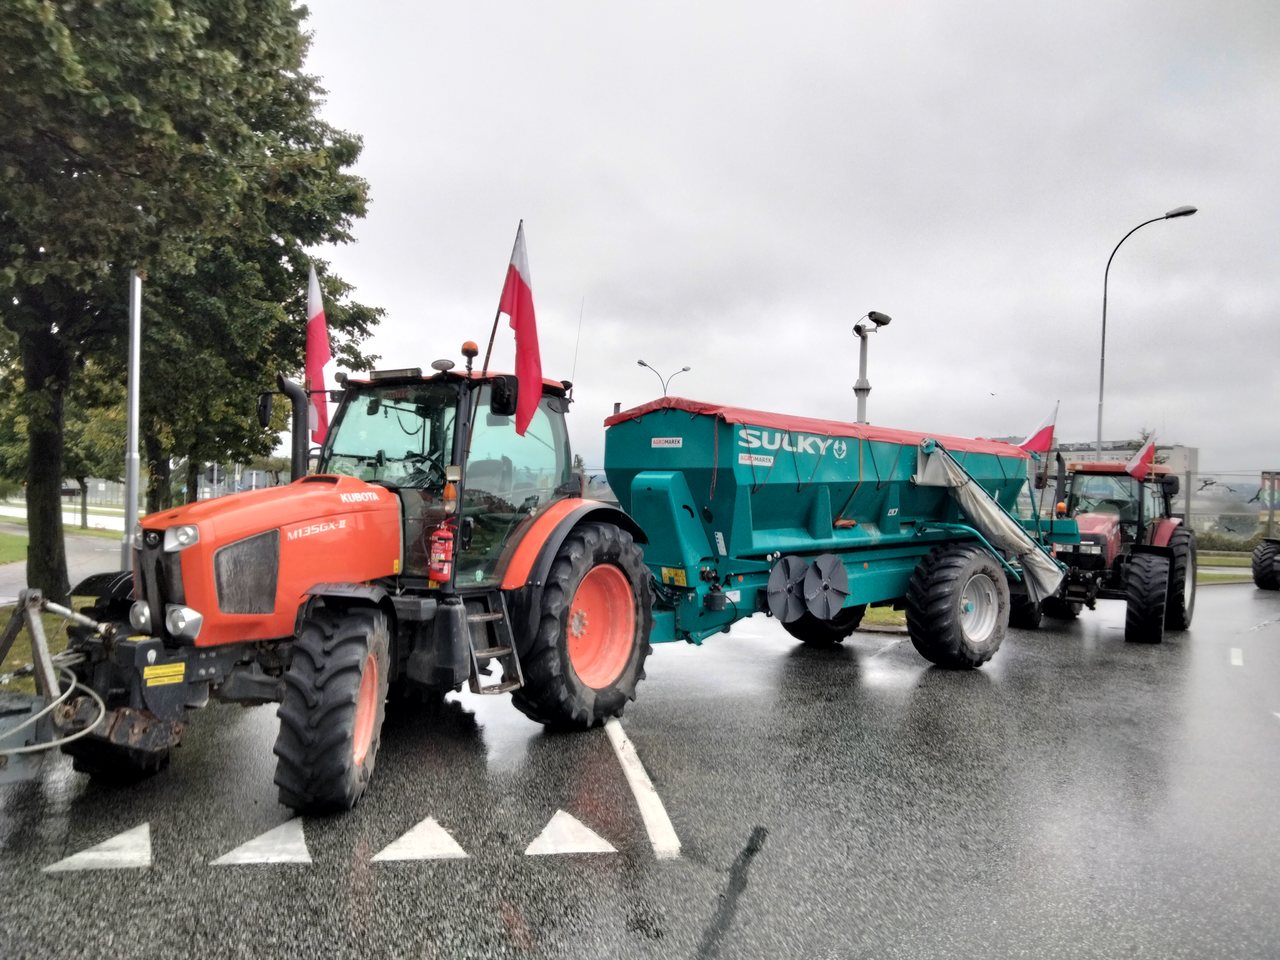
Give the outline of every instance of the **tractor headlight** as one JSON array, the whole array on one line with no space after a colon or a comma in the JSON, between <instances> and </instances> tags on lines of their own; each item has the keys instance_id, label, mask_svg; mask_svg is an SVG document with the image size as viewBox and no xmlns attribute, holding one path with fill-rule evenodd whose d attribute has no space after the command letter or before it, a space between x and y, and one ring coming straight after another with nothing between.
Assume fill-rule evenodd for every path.
<instances>
[{"instance_id":1,"label":"tractor headlight","mask_svg":"<svg viewBox=\"0 0 1280 960\"><path fill-rule=\"evenodd\" d=\"M1102 551L1102 545L1098 543L1086 542L1082 542L1077 546L1077 550L1081 553L1100 554Z\"/></svg>"},{"instance_id":2,"label":"tractor headlight","mask_svg":"<svg viewBox=\"0 0 1280 960\"><path fill-rule=\"evenodd\" d=\"M180 525L166 530L164 537L164 552L174 552L183 550L199 541L199 528L194 525Z\"/></svg>"},{"instance_id":3,"label":"tractor headlight","mask_svg":"<svg viewBox=\"0 0 1280 960\"><path fill-rule=\"evenodd\" d=\"M149 605L145 601L139 600L130 607L129 618L131 626L140 633L150 634L151 626L151 618Z\"/></svg>"},{"instance_id":4,"label":"tractor headlight","mask_svg":"<svg viewBox=\"0 0 1280 960\"><path fill-rule=\"evenodd\" d=\"M133 530L131 546L135 549L140 549L143 542L144 529L140 521L137 521Z\"/></svg>"},{"instance_id":5,"label":"tractor headlight","mask_svg":"<svg viewBox=\"0 0 1280 960\"><path fill-rule=\"evenodd\" d=\"M192 640L198 636L202 625L202 615L188 607L173 604L166 606L165 624L169 634L175 637Z\"/></svg>"}]
</instances>

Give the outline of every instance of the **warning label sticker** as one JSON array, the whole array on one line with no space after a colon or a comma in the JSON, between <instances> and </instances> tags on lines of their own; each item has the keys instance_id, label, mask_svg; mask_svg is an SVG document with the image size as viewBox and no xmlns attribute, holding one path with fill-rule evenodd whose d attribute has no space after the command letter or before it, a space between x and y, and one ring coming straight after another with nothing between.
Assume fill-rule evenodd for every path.
<instances>
[{"instance_id":1,"label":"warning label sticker","mask_svg":"<svg viewBox=\"0 0 1280 960\"><path fill-rule=\"evenodd\" d=\"M185 678L185 660L172 663L154 665L144 667L143 674L145 683L147 687L182 683Z\"/></svg>"},{"instance_id":2,"label":"warning label sticker","mask_svg":"<svg viewBox=\"0 0 1280 960\"><path fill-rule=\"evenodd\" d=\"M680 568L661 567L661 579L664 584L673 585L683 587L687 586L687 577L684 569Z\"/></svg>"}]
</instances>

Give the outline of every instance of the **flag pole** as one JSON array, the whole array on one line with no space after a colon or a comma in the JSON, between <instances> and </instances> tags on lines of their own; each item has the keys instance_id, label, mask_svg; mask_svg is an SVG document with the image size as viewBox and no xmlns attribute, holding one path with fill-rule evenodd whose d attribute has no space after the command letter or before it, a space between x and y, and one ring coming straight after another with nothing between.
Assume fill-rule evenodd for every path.
<instances>
[{"instance_id":1,"label":"flag pole","mask_svg":"<svg viewBox=\"0 0 1280 960\"><path fill-rule=\"evenodd\" d=\"M490 360L493 346L495 342L498 323L501 315L502 293L500 297L498 308L495 313L495 317L482 368L482 378L486 375ZM523 222L522 218L518 224L516 237L513 243L512 255L509 261L509 266L514 258ZM506 279L504 275L503 294L506 289Z\"/></svg>"}]
</instances>

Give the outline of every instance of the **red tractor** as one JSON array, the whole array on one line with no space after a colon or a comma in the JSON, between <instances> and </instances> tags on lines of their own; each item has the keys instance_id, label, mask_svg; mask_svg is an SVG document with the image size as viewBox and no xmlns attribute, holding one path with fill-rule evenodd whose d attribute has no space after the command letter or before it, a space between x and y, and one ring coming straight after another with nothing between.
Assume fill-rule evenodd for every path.
<instances>
[{"instance_id":1,"label":"red tractor","mask_svg":"<svg viewBox=\"0 0 1280 960\"><path fill-rule=\"evenodd\" d=\"M418 368L374 373L367 379L349 379L314 475L306 476L306 396L294 383L280 382L293 403L294 483L149 514L135 532L133 572L93 578L74 592L100 597L87 612L106 628L77 630L72 642L79 682L103 698L80 696L64 706L58 722L65 729L85 728L105 712L90 734L66 746L81 771L112 776L162 768L183 733L186 711L213 698L245 704L279 702L276 781L281 802L302 812L340 811L356 804L373 773L386 701L432 699L467 682L474 693L512 693L515 705L534 720L557 727L590 727L620 713L642 677L652 623L651 578L638 545L640 528L616 507L582 498L582 476L574 474L565 418L571 400L569 383L544 380L536 413L522 436L512 427L519 385L516 377L471 372L476 345L467 343L465 372L440 359L425 376Z\"/></svg>"},{"instance_id":2,"label":"red tractor","mask_svg":"<svg viewBox=\"0 0 1280 960\"><path fill-rule=\"evenodd\" d=\"M1196 565L1195 533L1171 512L1171 499L1179 490L1178 476L1165 465L1153 465L1141 481L1128 473L1125 462L1070 463L1059 477L1056 515L1074 519L1080 531L1080 544L1056 546L1055 557L1069 568L1060 594L1041 601L1041 613L1057 619L1074 619L1084 605L1093 610L1098 599L1118 599L1127 601L1125 639L1132 642L1160 643L1166 628L1180 631L1190 626L1194 610Z\"/></svg>"}]
</instances>

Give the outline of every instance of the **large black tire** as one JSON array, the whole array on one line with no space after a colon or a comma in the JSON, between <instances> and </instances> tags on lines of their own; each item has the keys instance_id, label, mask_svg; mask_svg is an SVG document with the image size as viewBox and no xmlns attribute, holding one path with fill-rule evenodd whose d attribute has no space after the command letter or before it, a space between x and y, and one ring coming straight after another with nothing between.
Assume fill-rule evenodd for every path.
<instances>
[{"instance_id":1,"label":"large black tire","mask_svg":"<svg viewBox=\"0 0 1280 960\"><path fill-rule=\"evenodd\" d=\"M1252 555L1252 575L1256 586L1261 589L1268 590L1280 590L1280 545L1280 541L1264 540L1254 548Z\"/></svg>"},{"instance_id":2,"label":"large black tire","mask_svg":"<svg viewBox=\"0 0 1280 960\"><path fill-rule=\"evenodd\" d=\"M1076 620L1083 606L1080 602L1068 601L1059 597L1050 597L1044 599L1041 604L1041 608L1044 615L1054 619L1063 620Z\"/></svg>"},{"instance_id":3,"label":"large black tire","mask_svg":"<svg viewBox=\"0 0 1280 960\"><path fill-rule=\"evenodd\" d=\"M1009 591L1004 571L994 557L980 546L969 543L938 547L917 565L908 586L905 606L908 631L913 644L921 655L939 666L955 669L977 668L993 656L1006 635L1009 615Z\"/></svg>"},{"instance_id":4,"label":"large black tire","mask_svg":"<svg viewBox=\"0 0 1280 960\"><path fill-rule=\"evenodd\" d=\"M651 577L641 552L628 532L608 523L585 523L574 529L559 548L543 591L537 629L530 648L521 656L525 685L513 693L513 704L531 719L557 729L587 729L621 714L627 702L635 699L637 683L644 678L644 663L650 652L649 636L653 625Z\"/></svg>"},{"instance_id":5,"label":"large black tire","mask_svg":"<svg viewBox=\"0 0 1280 960\"><path fill-rule=\"evenodd\" d=\"M1015 628L1023 630L1036 630L1040 627L1043 615L1042 604L1032 600L1024 594L1010 595L1010 605L1009 626Z\"/></svg>"},{"instance_id":6,"label":"large black tire","mask_svg":"<svg viewBox=\"0 0 1280 960\"><path fill-rule=\"evenodd\" d=\"M1170 562L1167 557L1151 554L1139 553L1129 560L1126 587L1127 605L1126 609L1125 640L1129 642L1154 644L1162 642L1165 628L1170 574Z\"/></svg>"},{"instance_id":7,"label":"large black tire","mask_svg":"<svg viewBox=\"0 0 1280 960\"><path fill-rule=\"evenodd\" d=\"M790 623L782 623L783 628L793 637L808 645L826 647L840 644L857 629L865 613L866 607L865 604L843 608L832 620L822 620L809 613Z\"/></svg>"},{"instance_id":8,"label":"large black tire","mask_svg":"<svg viewBox=\"0 0 1280 960\"><path fill-rule=\"evenodd\" d=\"M274 750L278 761L275 779L281 803L303 813L326 813L350 810L365 792L373 772L384 718L390 665L388 627L383 612L365 607L347 611L319 608L304 621L293 646L292 660L285 676L283 699L277 712L281 724Z\"/></svg>"},{"instance_id":9,"label":"large black tire","mask_svg":"<svg viewBox=\"0 0 1280 960\"><path fill-rule=\"evenodd\" d=\"M1196 591L1197 553L1194 532L1182 525L1174 529L1168 544L1173 553L1173 558L1170 568L1166 614L1166 628L1175 631L1186 630L1190 625L1193 617Z\"/></svg>"}]
</instances>

